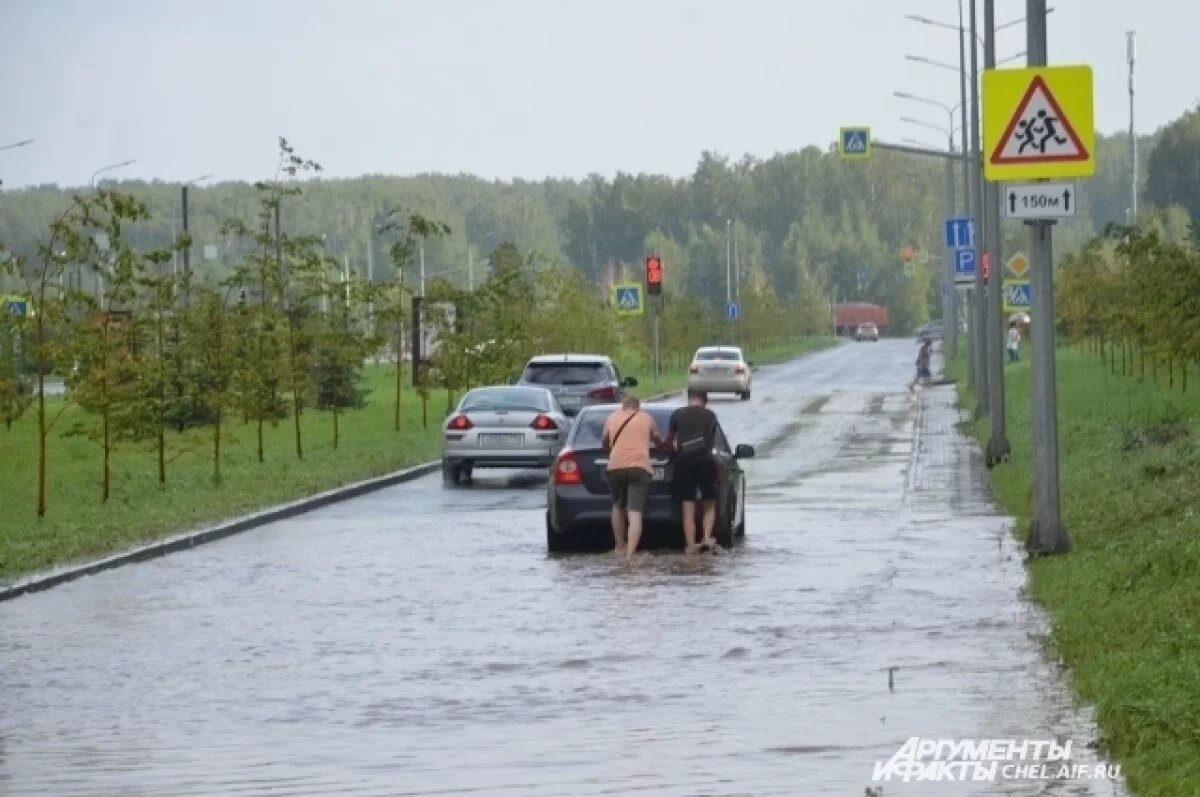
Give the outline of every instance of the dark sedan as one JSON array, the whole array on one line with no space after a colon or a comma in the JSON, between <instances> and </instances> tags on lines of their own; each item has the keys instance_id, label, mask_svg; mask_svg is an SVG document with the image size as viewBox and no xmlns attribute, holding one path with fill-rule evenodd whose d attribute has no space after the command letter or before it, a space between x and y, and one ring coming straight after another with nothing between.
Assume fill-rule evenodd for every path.
<instances>
[{"instance_id":1,"label":"dark sedan","mask_svg":"<svg viewBox=\"0 0 1200 797\"><path fill-rule=\"evenodd\" d=\"M607 460L601 447L601 436L605 420L620 406L610 404L585 407L579 414L564 447L553 464L549 480L546 520L547 548L552 552L575 550L610 550L613 546L610 521L611 507L605 475ZM722 429L718 426L714 450L718 465L719 489L716 536L721 547L730 548L745 534L746 478L739 460L754 457L754 449L747 444L731 448ZM663 548L680 549L684 547L680 506L671 499L672 462L664 452L653 450L654 479L646 502L642 549ZM666 435L671 414L679 405L660 403L642 404L642 410L650 413L661 432Z\"/></svg>"}]
</instances>

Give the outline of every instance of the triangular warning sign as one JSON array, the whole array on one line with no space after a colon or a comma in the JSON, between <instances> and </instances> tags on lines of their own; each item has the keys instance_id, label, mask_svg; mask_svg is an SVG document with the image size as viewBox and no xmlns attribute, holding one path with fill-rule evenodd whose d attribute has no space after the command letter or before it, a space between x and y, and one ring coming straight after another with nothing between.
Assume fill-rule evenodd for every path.
<instances>
[{"instance_id":1,"label":"triangular warning sign","mask_svg":"<svg viewBox=\"0 0 1200 797\"><path fill-rule=\"evenodd\" d=\"M1088 161L1089 154L1041 75L1035 75L990 158L992 165L1012 165L1080 161Z\"/></svg>"}]
</instances>

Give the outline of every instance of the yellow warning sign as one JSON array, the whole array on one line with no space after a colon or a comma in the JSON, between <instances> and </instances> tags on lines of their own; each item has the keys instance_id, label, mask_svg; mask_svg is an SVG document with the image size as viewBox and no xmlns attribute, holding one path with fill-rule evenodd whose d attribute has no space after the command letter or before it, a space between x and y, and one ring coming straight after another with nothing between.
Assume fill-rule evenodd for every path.
<instances>
[{"instance_id":1,"label":"yellow warning sign","mask_svg":"<svg viewBox=\"0 0 1200 797\"><path fill-rule=\"evenodd\" d=\"M983 76L983 148L985 177L990 181L1026 180L1093 176L1095 169L1095 155L1092 69L1089 65L986 70Z\"/></svg>"}]
</instances>

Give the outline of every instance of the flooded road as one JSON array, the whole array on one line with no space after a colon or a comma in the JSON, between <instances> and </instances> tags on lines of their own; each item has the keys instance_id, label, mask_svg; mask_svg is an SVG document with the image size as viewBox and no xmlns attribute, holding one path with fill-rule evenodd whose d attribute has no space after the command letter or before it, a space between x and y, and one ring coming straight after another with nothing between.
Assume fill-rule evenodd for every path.
<instances>
[{"instance_id":1,"label":"flooded road","mask_svg":"<svg viewBox=\"0 0 1200 797\"><path fill-rule=\"evenodd\" d=\"M1090 762L1092 730L1043 652L1044 623L1018 596L1024 580L1019 547L989 502L982 462L957 431L952 388L934 388L911 399L905 389L916 348L908 340L846 346L756 373L753 401L713 401L732 442L756 444L759 457L748 462L747 542L729 555L694 560L658 553L627 566L605 555L550 557L544 543L545 480L537 474L480 473L473 487L446 491L437 476L419 480L181 554L115 570L0 605L0 795L352 795L483 794L858 795L882 785L884 795L1121 795L1112 781L873 784L873 768L911 738L1073 740L1072 763Z\"/></svg>"}]
</instances>

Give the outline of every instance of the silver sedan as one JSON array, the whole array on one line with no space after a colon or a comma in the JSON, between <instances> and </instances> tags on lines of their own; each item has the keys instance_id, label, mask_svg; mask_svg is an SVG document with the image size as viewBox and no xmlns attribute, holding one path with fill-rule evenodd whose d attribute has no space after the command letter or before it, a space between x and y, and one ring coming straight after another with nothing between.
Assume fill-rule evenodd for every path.
<instances>
[{"instance_id":1,"label":"silver sedan","mask_svg":"<svg viewBox=\"0 0 1200 797\"><path fill-rule=\"evenodd\" d=\"M558 454L570 428L570 422L550 391L544 388L516 386L479 387L467 392L443 425L443 446L442 469L444 483L455 485L470 480L474 468L548 468Z\"/></svg>"},{"instance_id":2,"label":"silver sedan","mask_svg":"<svg viewBox=\"0 0 1200 797\"><path fill-rule=\"evenodd\" d=\"M731 346L710 346L698 348L689 367L688 387L708 392L735 393L745 401L751 397L752 383L750 368L752 364L745 359L740 348Z\"/></svg>"}]
</instances>

